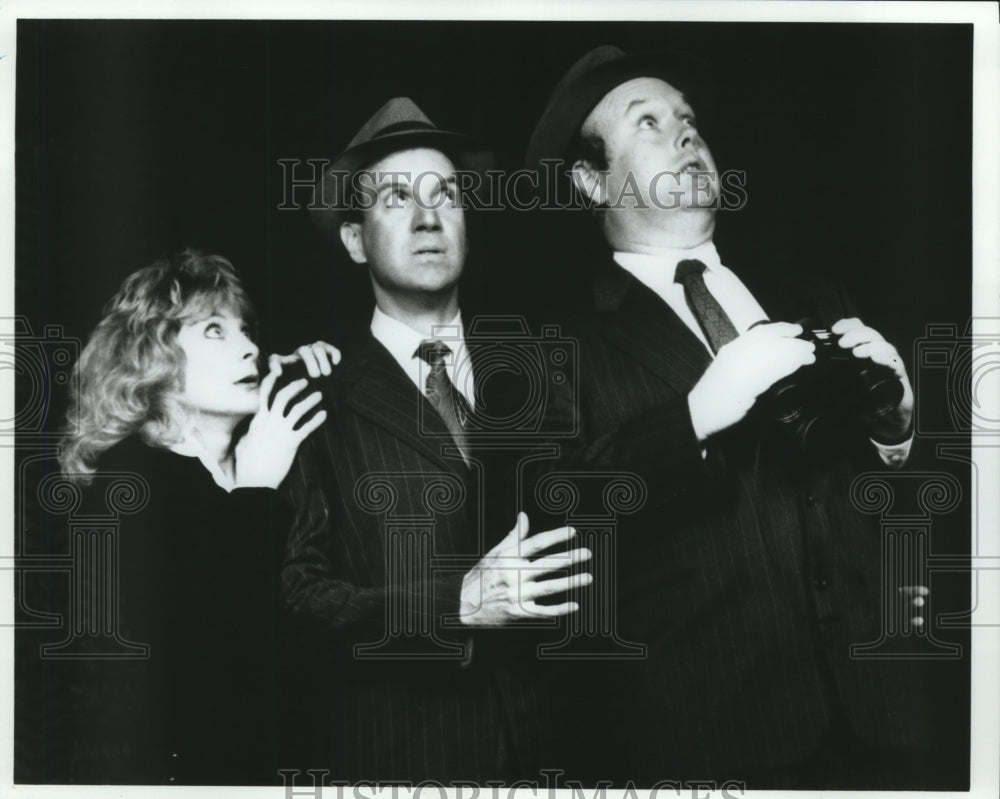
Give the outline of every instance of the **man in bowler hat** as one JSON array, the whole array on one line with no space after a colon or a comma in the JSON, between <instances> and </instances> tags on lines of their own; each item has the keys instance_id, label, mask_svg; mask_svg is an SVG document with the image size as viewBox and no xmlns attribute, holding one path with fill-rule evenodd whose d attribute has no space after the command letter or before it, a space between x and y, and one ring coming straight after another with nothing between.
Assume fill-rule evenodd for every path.
<instances>
[{"instance_id":1,"label":"man in bowler hat","mask_svg":"<svg viewBox=\"0 0 1000 799\"><path fill-rule=\"evenodd\" d=\"M617 536L618 570L614 580L589 589L610 594L623 638L647 646L647 658L582 667L576 679L609 685L608 701L586 700L585 713L605 720L572 737L583 775L648 786L662 780L738 780L753 788L834 788L918 787L920 751L931 743L919 676L907 661L851 658L851 646L878 640L882 629L882 545L878 529L850 507L849 486L860 470L903 466L912 441L913 393L896 348L853 315L839 291L812 277L724 267L713 241L721 182L697 112L708 105L706 65L681 52L627 53L604 45L583 56L558 83L531 137L526 163L541 170L554 158L588 206L605 248L592 260L587 301L567 317L568 334L579 336L581 444L574 457L575 468L630 470L645 480L649 499L642 511L620 519ZM891 402L875 414L835 413L812 428L783 423L775 416L774 394L789 381L817 369L817 344L792 320L809 317L830 330L823 339L858 367L880 366L894 388ZM926 588L907 588L903 612L923 604ZM544 254L556 262L568 249L557 241Z\"/></svg>"},{"instance_id":2,"label":"man in bowler hat","mask_svg":"<svg viewBox=\"0 0 1000 799\"><path fill-rule=\"evenodd\" d=\"M437 128L409 98L394 98L367 121L322 179L323 208L313 212L316 223L342 245L352 261L368 270L376 299L370 326L356 342L344 342L342 361L323 386L328 421L301 453L288 483L296 513L283 576L285 603L310 632L310 653L325 657L317 678L327 684L330 702L318 709L326 749L314 767L330 769L330 778L352 781L454 782L515 779L528 766L517 756L541 736L538 698L491 657L476 632L529 619L554 619L577 610L574 601L540 604L536 600L587 584L590 575L557 576L556 572L587 560L589 551L572 545L573 529L561 528L530 535L525 514L502 518L488 495L495 465L466 434L480 399L475 343L467 343L457 290L467 256L465 213L457 196L457 169L482 163L483 151L470 137ZM569 542L566 553L537 557L544 549Z\"/></svg>"}]
</instances>

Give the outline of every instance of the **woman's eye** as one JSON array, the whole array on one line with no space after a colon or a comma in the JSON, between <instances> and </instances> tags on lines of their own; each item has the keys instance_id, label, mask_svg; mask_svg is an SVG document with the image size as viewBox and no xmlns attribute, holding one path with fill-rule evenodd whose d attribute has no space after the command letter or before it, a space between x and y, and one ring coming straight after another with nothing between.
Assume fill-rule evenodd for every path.
<instances>
[{"instance_id":1,"label":"woman's eye","mask_svg":"<svg viewBox=\"0 0 1000 799\"><path fill-rule=\"evenodd\" d=\"M653 116L646 115L641 118L639 122L639 127L645 129L655 129L657 126L657 121Z\"/></svg>"},{"instance_id":2,"label":"woman's eye","mask_svg":"<svg viewBox=\"0 0 1000 799\"><path fill-rule=\"evenodd\" d=\"M210 322L205 329L205 336L209 338L221 338L223 333L221 325L216 322Z\"/></svg>"}]
</instances>

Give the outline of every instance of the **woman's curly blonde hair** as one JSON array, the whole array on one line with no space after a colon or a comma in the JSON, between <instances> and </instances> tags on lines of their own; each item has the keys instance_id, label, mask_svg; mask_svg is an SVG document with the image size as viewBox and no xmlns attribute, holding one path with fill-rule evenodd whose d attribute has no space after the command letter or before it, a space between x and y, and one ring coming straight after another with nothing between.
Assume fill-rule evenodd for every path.
<instances>
[{"instance_id":1,"label":"woman's curly blonde hair","mask_svg":"<svg viewBox=\"0 0 1000 799\"><path fill-rule=\"evenodd\" d=\"M66 431L60 449L60 462L66 477L84 485L90 482L100 454L128 436L138 434L151 446L168 446L178 439L180 415L175 396L183 387L184 354L176 340L183 323L226 310L250 322L253 309L231 263L223 257L188 249L129 275L105 307L103 317L92 334L75 367Z\"/></svg>"}]
</instances>

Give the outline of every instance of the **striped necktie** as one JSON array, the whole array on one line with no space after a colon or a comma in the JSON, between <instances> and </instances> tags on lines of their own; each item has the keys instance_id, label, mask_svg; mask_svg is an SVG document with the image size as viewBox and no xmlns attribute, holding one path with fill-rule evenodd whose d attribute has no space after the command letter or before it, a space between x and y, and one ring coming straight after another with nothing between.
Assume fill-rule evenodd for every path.
<instances>
[{"instance_id":1,"label":"striped necktie","mask_svg":"<svg viewBox=\"0 0 1000 799\"><path fill-rule=\"evenodd\" d=\"M699 259L681 260L677 265L675 273L675 281L683 284L687 303L698 322L710 345L713 353L717 353L722 346L736 338L738 334L733 324L721 306L708 290L705 284L703 274L706 267Z\"/></svg>"},{"instance_id":2,"label":"striped necktie","mask_svg":"<svg viewBox=\"0 0 1000 799\"><path fill-rule=\"evenodd\" d=\"M469 462L469 448L465 432L465 428L471 409L466 399L448 377L445 365L446 357L452 354L451 349L443 342L433 339L426 339L421 342L415 354L432 367L426 381L426 394L431 404L441 417L452 436L464 459Z\"/></svg>"}]
</instances>

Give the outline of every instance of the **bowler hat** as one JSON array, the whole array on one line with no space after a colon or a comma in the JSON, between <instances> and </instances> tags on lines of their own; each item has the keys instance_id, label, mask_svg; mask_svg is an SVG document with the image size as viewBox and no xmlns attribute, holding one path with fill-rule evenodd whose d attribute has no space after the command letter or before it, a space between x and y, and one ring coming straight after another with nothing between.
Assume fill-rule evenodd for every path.
<instances>
[{"instance_id":1,"label":"bowler hat","mask_svg":"<svg viewBox=\"0 0 1000 799\"><path fill-rule=\"evenodd\" d=\"M354 173L371 165L391 153L414 148L432 148L448 155L458 168L481 171L488 164L489 152L470 136L436 127L409 97L398 97L389 100L364 123L347 147L323 173L318 182L322 208L311 208L311 217L320 230L337 237L351 198L351 178Z\"/></svg>"},{"instance_id":2,"label":"bowler hat","mask_svg":"<svg viewBox=\"0 0 1000 799\"><path fill-rule=\"evenodd\" d=\"M629 80L640 77L661 78L687 95L699 116L699 127L704 127L705 119L712 112L708 63L691 54L675 50L647 51L630 54L613 45L603 45L590 50L574 64L556 86L529 142L525 163L529 169L537 169L543 159L566 159L583 123L591 111L610 90Z\"/></svg>"}]
</instances>

